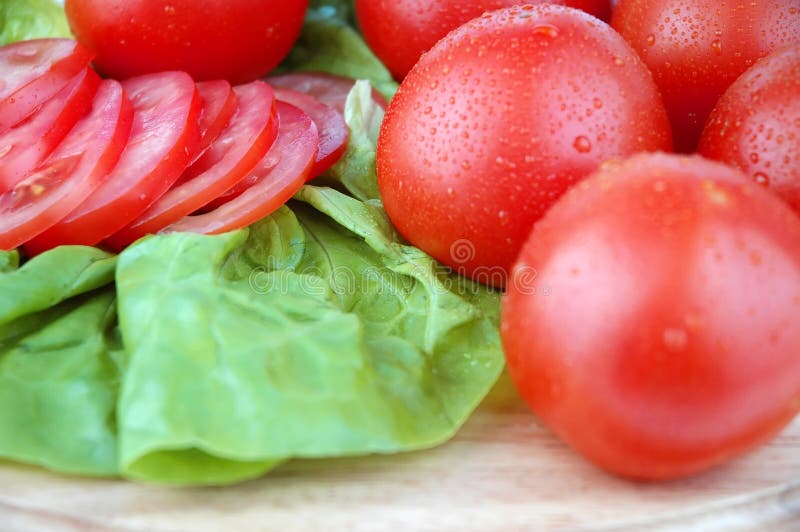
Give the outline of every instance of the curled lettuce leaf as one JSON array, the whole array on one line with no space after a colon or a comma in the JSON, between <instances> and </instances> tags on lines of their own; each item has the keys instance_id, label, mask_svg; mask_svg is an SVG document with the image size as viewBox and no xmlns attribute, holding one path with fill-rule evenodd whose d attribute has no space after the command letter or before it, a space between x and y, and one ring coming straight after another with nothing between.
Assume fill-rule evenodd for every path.
<instances>
[{"instance_id":1,"label":"curled lettuce leaf","mask_svg":"<svg viewBox=\"0 0 800 532\"><path fill-rule=\"evenodd\" d=\"M71 32L63 8L57 3L52 0L6 0L0 3L0 46L23 40L50 37L71 37Z\"/></svg>"},{"instance_id":2,"label":"curled lettuce leaf","mask_svg":"<svg viewBox=\"0 0 800 532\"><path fill-rule=\"evenodd\" d=\"M497 329L497 294L451 277L420 251L398 243L382 211L331 189L306 188L300 198L317 208L296 204L245 231L214 237L179 234L144 240L122 254L117 272L120 324L130 356L119 407L121 468L126 475L145 480L180 483L226 483L256 476L285 459L396 452L433 446L450 438L494 383L503 365Z\"/></svg>"}]
</instances>

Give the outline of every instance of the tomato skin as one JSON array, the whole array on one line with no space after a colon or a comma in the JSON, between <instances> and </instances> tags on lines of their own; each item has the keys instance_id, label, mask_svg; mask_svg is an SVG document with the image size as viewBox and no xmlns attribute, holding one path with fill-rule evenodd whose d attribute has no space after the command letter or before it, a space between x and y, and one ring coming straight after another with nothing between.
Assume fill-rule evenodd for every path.
<instances>
[{"instance_id":1,"label":"tomato skin","mask_svg":"<svg viewBox=\"0 0 800 532\"><path fill-rule=\"evenodd\" d=\"M707 118L719 98L732 82L759 59L784 46L800 43L800 3L796 0L734 0L723 2L716 0L620 0L613 12L612 25L634 48L651 70L662 94L672 123L676 150L687 152L694 151Z\"/></svg>"},{"instance_id":2,"label":"tomato skin","mask_svg":"<svg viewBox=\"0 0 800 532\"><path fill-rule=\"evenodd\" d=\"M169 70L184 70L198 80L226 79L234 83L242 83L259 78L274 68L288 53L299 34L308 5L307 0L65 0L65 7L70 26L79 41L97 54L95 64L104 74L121 79L144 74Z\"/></svg>"},{"instance_id":3,"label":"tomato skin","mask_svg":"<svg viewBox=\"0 0 800 532\"><path fill-rule=\"evenodd\" d=\"M486 284L502 284L494 280L509 270L532 226L568 188L592 172L605 160L642 151L671 149L668 120L650 74L627 44L604 23L579 11L559 6L541 5L498 11L460 27L427 53L403 81L385 116L378 143L377 168L380 191L389 216L403 236L441 262ZM509 53L509 41L514 43L514 53Z\"/></svg>"},{"instance_id":4,"label":"tomato skin","mask_svg":"<svg viewBox=\"0 0 800 532\"><path fill-rule=\"evenodd\" d=\"M547 3L563 5L580 9L607 21L611 13L610 1L606 0L533 0L525 2L517 0L356 0L355 5L358 21L365 39L374 52L386 65L395 78L403 79L424 52L428 50L452 30L485 12L517 5Z\"/></svg>"},{"instance_id":5,"label":"tomato skin","mask_svg":"<svg viewBox=\"0 0 800 532\"><path fill-rule=\"evenodd\" d=\"M536 226L522 252L503 302L502 336L510 373L528 405L554 432L598 466L617 474L640 479L665 479L685 476L711 468L768 440L797 414L800 402L800 219L777 198L748 180L740 171L699 158L645 153L622 163L612 162L568 193Z\"/></svg>"},{"instance_id":6,"label":"tomato skin","mask_svg":"<svg viewBox=\"0 0 800 532\"><path fill-rule=\"evenodd\" d=\"M787 202L796 212L800 213L800 45L774 53L759 61L736 81L724 94L713 111L701 137L699 152L704 156L738 167L760 184L767 186Z\"/></svg>"}]
</instances>

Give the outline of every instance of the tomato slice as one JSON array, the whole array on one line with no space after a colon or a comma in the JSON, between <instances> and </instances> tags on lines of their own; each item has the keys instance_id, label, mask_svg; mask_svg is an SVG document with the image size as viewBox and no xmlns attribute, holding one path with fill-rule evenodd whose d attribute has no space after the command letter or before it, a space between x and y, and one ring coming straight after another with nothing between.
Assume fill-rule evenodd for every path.
<instances>
[{"instance_id":1,"label":"tomato slice","mask_svg":"<svg viewBox=\"0 0 800 532\"><path fill-rule=\"evenodd\" d=\"M40 39L19 42L0 48L0 132L4 132L23 121L45 102L57 94L73 78L88 66L93 56L90 51L73 40L65 39Z\"/></svg>"},{"instance_id":2,"label":"tomato slice","mask_svg":"<svg viewBox=\"0 0 800 532\"><path fill-rule=\"evenodd\" d=\"M102 83L97 92L91 111L79 121L44 164L18 184L13 190L0 194L0 249L11 250L24 243L60 220L81 204L106 177L117 162L124 148L132 126L133 114L132 106L118 81L107 80Z\"/></svg>"},{"instance_id":3,"label":"tomato slice","mask_svg":"<svg viewBox=\"0 0 800 532\"><path fill-rule=\"evenodd\" d=\"M243 182L248 186L241 191L238 187L225 196L227 201L203 214L191 215L165 228L162 232L191 232L207 234L217 234L245 227L271 214L292 197L303 185L314 163L319 140L319 136L316 126L309 116L293 105L278 101L276 105L280 123L277 139L267 154Z\"/></svg>"},{"instance_id":4,"label":"tomato slice","mask_svg":"<svg viewBox=\"0 0 800 532\"><path fill-rule=\"evenodd\" d=\"M81 118L91 109L93 100L101 81L99 76L90 68L86 68L55 96L48 101L28 119L0 136L0 191L9 191L43 162Z\"/></svg>"},{"instance_id":5,"label":"tomato slice","mask_svg":"<svg viewBox=\"0 0 800 532\"><path fill-rule=\"evenodd\" d=\"M234 114L236 113L238 104L236 95L228 80L216 80L197 83L197 90L202 102L198 123L200 131L200 144L193 162L197 161L208 149L227 127Z\"/></svg>"},{"instance_id":6,"label":"tomato slice","mask_svg":"<svg viewBox=\"0 0 800 532\"><path fill-rule=\"evenodd\" d=\"M147 234L154 233L192 213L234 186L249 174L274 143L278 132L278 120L272 88L264 82L258 81L239 86L234 89L238 102L238 110L228 126L211 146L204 156L185 171L178 183L157 201L134 222L111 237L107 242L110 247L120 249Z\"/></svg>"},{"instance_id":7,"label":"tomato slice","mask_svg":"<svg viewBox=\"0 0 800 532\"><path fill-rule=\"evenodd\" d=\"M292 89L314 97L323 103L332 107L343 114L347 97L356 82L351 78L316 72L305 72L301 73L291 73L268 77L268 82L275 87ZM373 100L385 109L387 105L386 99L373 88L372 93Z\"/></svg>"},{"instance_id":8,"label":"tomato slice","mask_svg":"<svg viewBox=\"0 0 800 532\"><path fill-rule=\"evenodd\" d=\"M315 163L309 175L310 179L319 176L335 164L341 157L346 149L349 136L349 130L342 114L331 106L322 103L310 95L291 89L277 88L274 93L277 99L293 105L299 108L313 120L319 131L320 141Z\"/></svg>"},{"instance_id":9,"label":"tomato slice","mask_svg":"<svg viewBox=\"0 0 800 532\"><path fill-rule=\"evenodd\" d=\"M30 243L31 250L42 250L65 244L94 245L133 221L172 186L187 166L199 143L198 121L200 102L194 82L188 74L181 72L166 72L127 79L123 85L134 106L134 120L128 144L108 178L78 209Z\"/></svg>"}]
</instances>

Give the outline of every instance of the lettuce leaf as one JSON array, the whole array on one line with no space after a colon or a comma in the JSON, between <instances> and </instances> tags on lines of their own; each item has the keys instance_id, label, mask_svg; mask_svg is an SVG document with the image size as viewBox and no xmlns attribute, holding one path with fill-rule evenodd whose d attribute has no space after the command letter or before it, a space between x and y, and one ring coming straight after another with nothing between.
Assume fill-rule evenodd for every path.
<instances>
[{"instance_id":1,"label":"lettuce leaf","mask_svg":"<svg viewBox=\"0 0 800 532\"><path fill-rule=\"evenodd\" d=\"M121 346L115 328L115 297L113 286L102 287L113 281L114 259L99 250L75 247L58 249L30 261L18 270L14 261L17 252L0 254L0 264L6 263L5 272L0 273L0 422L0 456L61 471L81 474L108 475L117 473L115 413L120 370L115 360L121 355Z\"/></svg>"},{"instance_id":2,"label":"lettuce leaf","mask_svg":"<svg viewBox=\"0 0 800 532\"><path fill-rule=\"evenodd\" d=\"M63 8L52 0L7 0L0 3L0 46L23 40L50 37L71 37L71 32Z\"/></svg>"},{"instance_id":3,"label":"lettuce leaf","mask_svg":"<svg viewBox=\"0 0 800 532\"><path fill-rule=\"evenodd\" d=\"M282 66L282 71L319 71L359 79L369 80L376 89L388 99L392 98L398 87L388 70L372 52L354 26L352 20L352 1L315 1L307 15L305 24L300 37Z\"/></svg>"},{"instance_id":4,"label":"lettuce leaf","mask_svg":"<svg viewBox=\"0 0 800 532\"><path fill-rule=\"evenodd\" d=\"M151 481L179 483L223 484L257 476L285 459L399 452L433 446L450 438L494 383L503 366L497 328L497 294L476 285L467 285L439 270L424 253L398 243L383 211L331 189L307 187L300 197L325 213L297 203L245 231L214 237L178 234L144 240L121 254L117 275L120 323L130 357L119 405L121 467L125 475Z\"/></svg>"}]
</instances>

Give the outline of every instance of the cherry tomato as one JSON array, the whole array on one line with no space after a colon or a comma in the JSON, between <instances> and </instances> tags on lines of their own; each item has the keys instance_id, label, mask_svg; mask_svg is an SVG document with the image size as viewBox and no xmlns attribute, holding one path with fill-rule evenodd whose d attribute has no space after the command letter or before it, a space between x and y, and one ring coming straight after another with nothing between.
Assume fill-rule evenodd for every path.
<instances>
[{"instance_id":1,"label":"cherry tomato","mask_svg":"<svg viewBox=\"0 0 800 532\"><path fill-rule=\"evenodd\" d=\"M92 106L93 99L100 84L100 78L93 70L86 68L57 94L42 105L31 117L0 136L0 191L8 191L40 165Z\"/></svg>"},{"instance_id":2,"label":"cherry tomato","mask_svg":"<svg viewBox=\"0 0 800 532\"><path fill-rule=\"evenodd\" d=\"M667 479L693 474L724 462L766 441L788 423L800 409L800 221L782 202L734 169L695 157L642 154L622 163L611 163L566 195L535 228L518 259L502 307L502 336L511 376L532 410L564 440L596 464L616 474L642 479Z\"/></svg>"},{"instance_id":3,"label":"cherry tomato","mask_svg":"<svg viewBox=\"0 0 800 532\"><path fill-rule=\"evenodd\" d=\"M0 194L0 250L12 250L48 228L66 216L82 202L101 184L118 160L126 144L133 118L132 108L119 83L109 80L103 82L98 90L90 113L80 120L58 147L42 165L15 186L13 190Z\"/></svg>"},{"instance_id":4,"label":"cherry tomato","mask_svg":"<svg viewBox=\"0 0 800 532\"><path fill-rule=\"evenodd\" d=\"M349 136L349 129L341 113L311 96L295 90L277 88L275 94L277 99L298 107L312 119L317 127L320 137L319 146L314 166L309 174L309 179L319 176L335 164L341 157L346 149Z\"/></svg>"},{"instance_id":5,"label":"cherry tomato","mask_svg":"<svg viewBox=\"0 0 800 532\"><path fill-rule=\"evenodd\" d=\"M290 89L310 95L325 104L344 114L347 97L354 86L356 80L350 78L323 73L313 72L297 72L274 76L270 76L267 80L273 87ZM387 104L385 98L373 88L372 99L385 110Z\"/></svg>"},{"instance_id":6,"label":"cherry tomato","mask_svg":"<svg viewBox=\"0 0 800 532\"><path fill-rule=\"evenodd\" d=\"M129 79L122 84L134 107L134 120L128 143L117 164L106 178L79 207L58 223L27 244L26 248L37 253L65 244L94 245L133 221L172 186L185 169L196 150L199 140L198 119L200 103L195 84L187 74L179 72L168 72Z\"/></svg>"},{"instance_id":7,"label":"cherry tomato","mask_svg":"<svg viewBox=\"0 0 800 532\"><path fill-rule=\"evenodd\" d=\"M299 109L287 103L278 101L276 105L279 117L279 133L274 145L247 178L223 197L225 202L200 214L188 216L166 228L161 232L192 232L206 234L217 234L245 227L271 214L290 199L304 184L315 160L319 138L315 123Z\"/></svg>"},{"instance_id":8,"label":"cherry tomato","mask_svg":"<svg viewBox=\"0 0 800 532\"><path fill-rule=\"evenodd\" d=\"M590 173L609 158L671 147L668 119L651 76L634 52L608 25L580 11L555 5L536 5L498 11L471 22L448 35L422 58L402 83L384 118L378 145L377 167L380 189L387 212L398 230L411 242L440 261L484 283L497 285L511 266L531 227L567 189Z\"/></svg>"},{"instance_id":9,"label":"cherry tomato","mask_svg":"<svg viewBox=\"0 0 800 532\"><path fill-rule=\"evenodd\" d=\"M41 39L19 42L0 48L0 132L6 131L29 117L36 109L63 89L76 75L89 66L92 55L88 50L74 41L66 39Z\"/></svg>"},{"instance_id":10,"label":"cherry tomato","mask_svg":"<svg viewBox=\"0 0 800 532\"><path fill-rule=\"evenodd\" d=\"M262 77L275 67L288 53L299 34L308 5L307 0L66 0L65 9L72 31L80 42L96 53L95 63L100 70L111 76L123 79L133 76L168 70L184 70L198 80L226 79L234 83L242 83Z\"/></svg>"},{"instance_id":11,"label":"cherry tomato","mask_svg":"<svg viewBox=\"0 0 800 532\"><path fill-rule=\"evenodd\" d=\"M636 50L653 73L664 99L672 124L675 148L686 153L695 150L705 122L720 96L735 79L762 57L779 48L800 42L800 2L796 0L733 0L722 2L715 0L620 0L613 12L612 25Z\"/></svg>"},{"instance_id":12,"label":"cherry tomato","mask_svg":"<svg viewBox=\"0 0 800 532\"><path fill-rule=\"evenodd\" d=\"M197 83L197 90L201 100L201 107L198 122L200 133L200 143L193 162L200 158L227 127L237 108L237 98L230 84L223 79Z\"/></svg>"},{"instance_id":13,"label":"cherry tomato","mask_svg":"<svg viewBox=\"0 0 800 532\"><path fill-rule=\"evenodd\" d=\"M720 100L712 113L701 138L699 152L706 156L738 167L756 181L770 188L800 213L800 45L773 54L761 60L733 83Z\"/></svg>"},{"instance_id":14,"label":"cherry tomato","mask_svg":"<svg viewBox=\"0 0 800 532\"><path fill-rule=\"evenodd\" d=\"M211 146L204 156L186 170L177 184L162 196L132 223L115 234L106 242L114 248L120 249L141 237L158 231L202 207L237 184L249 174L275 142L278 130L278 119L272 89L264 82L257 81L234 88L239 107L229 125Z\"/></svg>"},{"instance_id":15,"label":"cherry tomato","mask_svg":"<svg viewBox=\"0 0 800 532\"><path fill-rule=\"evenodd\" d=\"M423 53L431 48L450 31L486 12L515 5L547 3L564 5L580 9L607 21L611 12L609 0L532 0L528 1L508 0L356 0L355 5L358 21L365 39L374 52L386 65L395 78L403 79Z\"/></svg>"}]
</instances>

